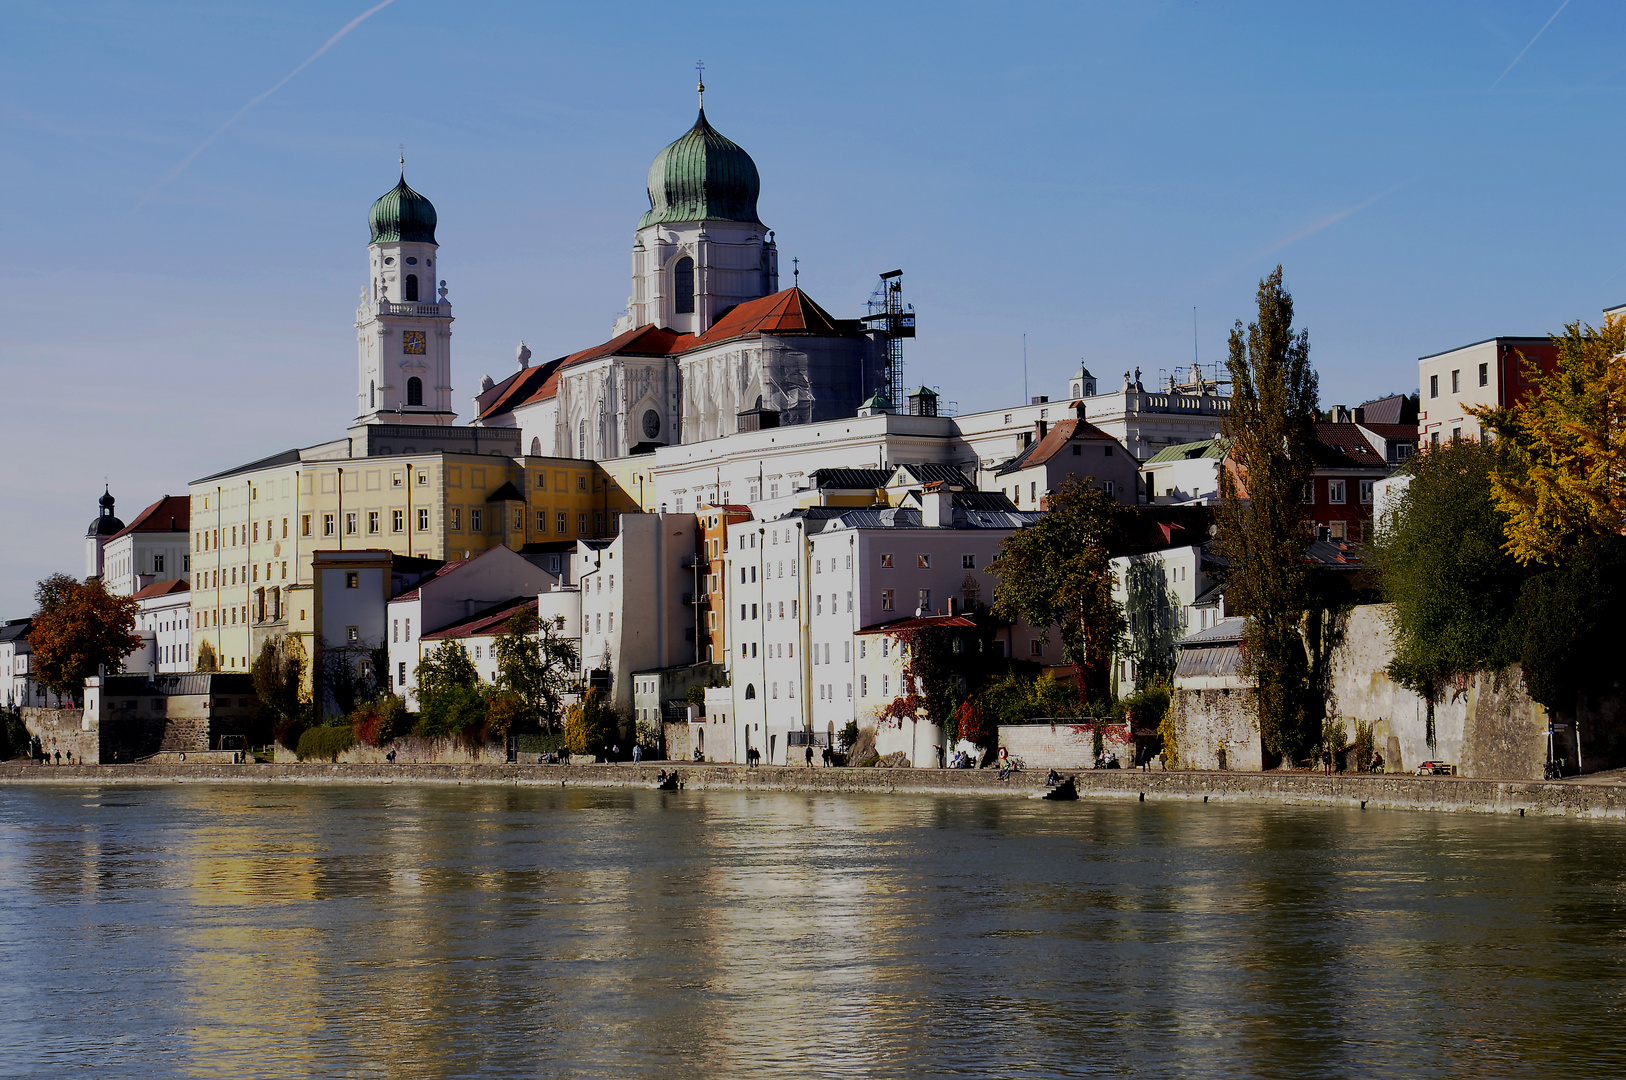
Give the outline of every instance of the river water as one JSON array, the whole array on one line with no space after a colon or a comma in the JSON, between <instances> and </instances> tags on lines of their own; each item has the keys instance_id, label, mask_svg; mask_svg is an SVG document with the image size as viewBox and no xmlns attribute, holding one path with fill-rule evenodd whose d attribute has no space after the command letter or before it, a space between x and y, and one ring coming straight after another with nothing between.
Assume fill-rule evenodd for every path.
<instances>
[{"instance_id":1,"label":"river water","mask_svg":"<svg viewBox=\"0 0 1626 1080\"><path fill-rule=\"evenodd\" d=\"M771 1068L786 1076L1622 1076L1626 971L1626 825L1548 819L1158 803L1054 803L998 798L412 786L0 787L0 1074L39 1076L758 1076Z\"/></svg>"}]
</instances>

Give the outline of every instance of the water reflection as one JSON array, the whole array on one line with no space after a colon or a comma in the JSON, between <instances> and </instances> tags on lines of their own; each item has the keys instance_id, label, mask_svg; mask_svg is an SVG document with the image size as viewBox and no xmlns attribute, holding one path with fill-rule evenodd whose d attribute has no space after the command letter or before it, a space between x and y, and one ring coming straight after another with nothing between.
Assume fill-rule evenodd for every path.
<instances>
[{"instance_id":1,"label":"water reflection","mask_svg":"<svg viewBox=\"0 0 1626 1080\"><path fill-rule=\"evenodd\" d=\"M754 1076L776 1067L797 1075L1012 1075L1258 1076L1626 1074L1613 1038L1626 998L1626 832L1619 824L1184 804L1051 803L995 799L445 787L5 788L0 806L0 1018L13 1033L0 1073L37 1074L80 1068L97 1075L539 1075Z\"/></svg>"}]
</instances>

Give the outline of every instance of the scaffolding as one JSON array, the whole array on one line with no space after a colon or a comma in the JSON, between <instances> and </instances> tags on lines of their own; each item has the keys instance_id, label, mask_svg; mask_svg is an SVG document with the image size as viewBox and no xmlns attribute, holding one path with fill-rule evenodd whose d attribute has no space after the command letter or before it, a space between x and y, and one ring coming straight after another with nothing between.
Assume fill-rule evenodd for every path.
<instances>
[{"instance_id":1,"label":"scaffolding","mask_svg":"<svg viewBox=\"0 0 1626 1080\"><path fill-rule=\"evenodd\" d=\"M912 305L903 304L901 284L902 270L898 269L881 274L879 282L867 301L868 314L861 319L871 330L879 330L884 336L886 355L886 392L895 413L904 411L905 385L903 379L902 339L915 337L915 313Z\"/></svg>"}]
</instances>

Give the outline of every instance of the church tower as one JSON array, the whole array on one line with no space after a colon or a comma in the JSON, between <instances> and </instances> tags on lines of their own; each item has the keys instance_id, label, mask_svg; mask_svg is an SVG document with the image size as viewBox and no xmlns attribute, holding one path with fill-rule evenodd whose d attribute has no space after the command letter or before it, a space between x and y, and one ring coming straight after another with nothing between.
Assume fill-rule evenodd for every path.
<instances>
[{"instance_id":1,"label":"church tower","mask_svg":"<svg viewBox=\"0 0 1626 1080\"><path fill-rule=\"evenodd\" d=\"M436 212L429 200L406 185L403 160L400 183L373 203L369 216L370 231L369 256L370 285L363 291L357 311L358 351L358 423L396 423L447 426L453 423L450 347L452 314L443 279L436 296Z\"/></svg>"},{"instance_id":2,"label":"church tower","mask_svg":"<svg viewBox=\"0 0 1626 1080\"><path fill-rule=\"evenodd\" d=\"M703 334L725 309L778 291L777 251L771 233L758 219L759 172L749 154L710 126L703 109L704 84L700 83L701 107L694 127L655 156L647 178L650 207L638 224L632 258L633 291L628 302L628 314L616 326L617 333L650 323L691 334Z\"/></svg>"}]
</instances>

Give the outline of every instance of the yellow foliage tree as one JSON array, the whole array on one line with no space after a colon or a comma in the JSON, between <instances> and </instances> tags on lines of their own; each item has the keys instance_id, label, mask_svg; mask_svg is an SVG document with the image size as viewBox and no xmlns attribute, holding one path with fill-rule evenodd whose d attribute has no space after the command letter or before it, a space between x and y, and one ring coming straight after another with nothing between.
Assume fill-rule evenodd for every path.
<instances>
[{"instance_id":1,"label":"yellow foliage tree","mask_svg":"<svg viewBox=\"0 0 1626 1080\"><path fill-rule=\"evenodd\" d=\"M1471 409L1497 437L1503 451L1491 476L1498 509L1508 516L1505 549L1522 564L1560 564L1587 538L1626 533L1626 357L1626 319L1613 315L1598 329L1577 322L1566 325L1564 335L1552 337L1558 353L1556 371L1545 374L1535 361L1521 356L1525 377L1535 386L1532 395L1514 406Z\"/></svg>"}]
</instances>

